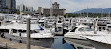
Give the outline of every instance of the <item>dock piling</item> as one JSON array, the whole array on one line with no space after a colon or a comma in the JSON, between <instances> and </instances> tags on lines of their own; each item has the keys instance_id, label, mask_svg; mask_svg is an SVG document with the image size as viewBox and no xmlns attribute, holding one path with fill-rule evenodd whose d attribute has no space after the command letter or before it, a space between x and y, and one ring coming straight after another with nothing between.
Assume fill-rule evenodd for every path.
<instances>
[{"instance_id":1,"label":"dock piling","mask_svg":"<svg viewBox=\"0 0 111 49\"><path fill-rule=\"evenodd\" d=\"M30 18L27 18L27 49L30 49Z\"/></svg>"}]
</instances>

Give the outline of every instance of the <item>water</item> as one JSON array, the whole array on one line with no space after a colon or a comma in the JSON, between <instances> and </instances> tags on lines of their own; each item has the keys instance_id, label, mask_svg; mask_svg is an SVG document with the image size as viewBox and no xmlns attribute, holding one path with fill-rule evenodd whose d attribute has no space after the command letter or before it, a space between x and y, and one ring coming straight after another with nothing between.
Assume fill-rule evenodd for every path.
<instances>
[{"instance_id":1,"label":"water","mask_svg":"<svg viewBox=\"0 0 111 49\"><path fill-rule=\"evenodd\" d=\"M102 43L97 42L88 40L87 41L85 40L81 40L75 39L65 38L62 36L55 36L55 39L43 39L45 40L39 39L35 40L31 40L31 43L32 45L44 47L54 49L111 49L111 45L107 45ZM6 39L7 39L7 38L6 37ZM15 41L15 40L14 39L14 41Z\"/></svg>"},{"instance_id":2,"label":"water","mask_svg":"<svg viewBox=\"0 0 111 49\"><path fill-rule=\"evenodd\" d=\"M71 46L72 44L73 48L78 49L111 49L111 45L107 44L94 41L90 40L82 40L71 38L64 38L66 42L68 42Z\"/></svg>"},{"instance_id":3,"label":"water","mask_svg":"<svg viewBox=\"0 0 111 49\"><path fill-rule=\"evenodd\" d=\"M56 36L55 38L57 39L54 39L54 43L52 44L51 49L74 49L73 46L66 42L65 41L63 36Z\"/></svg>"}]
</instances>

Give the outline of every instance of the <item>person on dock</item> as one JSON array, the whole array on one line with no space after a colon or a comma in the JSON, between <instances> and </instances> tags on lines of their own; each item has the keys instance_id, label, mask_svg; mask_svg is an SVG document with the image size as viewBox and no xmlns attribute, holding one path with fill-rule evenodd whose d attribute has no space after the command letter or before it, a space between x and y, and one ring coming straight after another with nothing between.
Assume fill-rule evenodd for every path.
<instances>
[{"instance_id":1,"label":"person on dock","mask_svg":"<svg viewBox=\"0 0 111 49\"><path fill-rule=\"evenodd\" d=\"M1 33L0 36L3 37L4 37L4 33Z\"/></svg>"}]
</instances>

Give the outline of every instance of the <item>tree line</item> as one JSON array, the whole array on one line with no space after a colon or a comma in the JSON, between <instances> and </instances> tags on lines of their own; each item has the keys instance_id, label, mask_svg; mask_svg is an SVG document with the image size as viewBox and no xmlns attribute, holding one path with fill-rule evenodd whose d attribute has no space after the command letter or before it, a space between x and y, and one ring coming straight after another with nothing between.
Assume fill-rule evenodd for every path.
<instances>
[{"instance_id":1,"label":"tree line","mask_svg":"<svg viewBox=\"0 0 111 49\"><path fill-rule=\"evenodd\" d=\"M111 15L111 14L103 13L67 13L63 16L68 17L107 17Z\"/></svg>"}]
</instances>

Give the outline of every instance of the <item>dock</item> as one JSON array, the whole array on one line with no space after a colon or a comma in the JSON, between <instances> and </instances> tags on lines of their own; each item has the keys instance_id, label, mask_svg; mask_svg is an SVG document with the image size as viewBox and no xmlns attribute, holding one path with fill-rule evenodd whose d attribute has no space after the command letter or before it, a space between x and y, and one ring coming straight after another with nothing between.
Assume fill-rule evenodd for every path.
<instances>
[{"instance_id":1,"label":"dock","mask_svg":"<svg viewBox=\"0 0 111 49\"><path fill-rule=\"evenodd\" d=\"M5 39L1 37L0 38L0 46L1 48L0 49L3 47L3 48L14 49L27 49L26 44L14 42L15 41L11 41L7 39ZM51 48L46 48L44 47L31 45L31 49L49 49Z\"/></svg>"}]
</instances>

